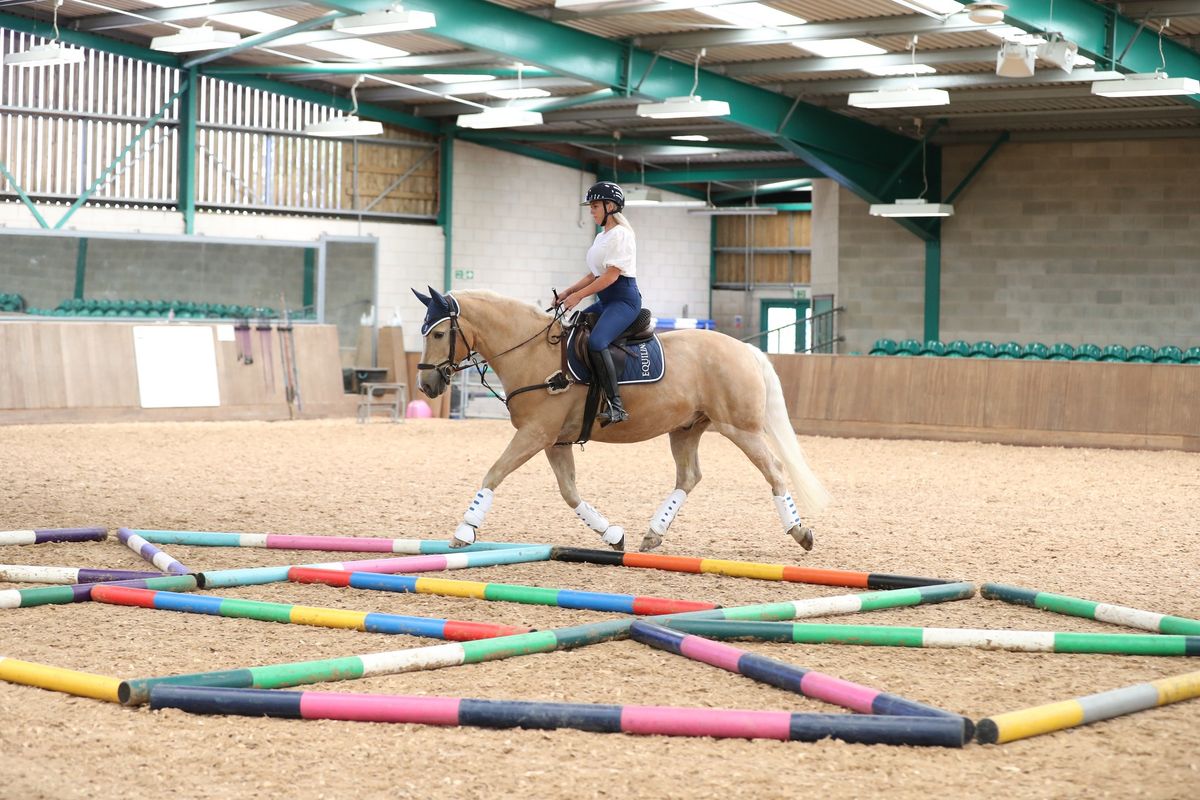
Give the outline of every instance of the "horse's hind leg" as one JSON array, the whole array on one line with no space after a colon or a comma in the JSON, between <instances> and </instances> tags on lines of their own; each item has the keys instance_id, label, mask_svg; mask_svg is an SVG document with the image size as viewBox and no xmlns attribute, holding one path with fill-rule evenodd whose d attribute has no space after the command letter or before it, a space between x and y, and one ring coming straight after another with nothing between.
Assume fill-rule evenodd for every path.
<instances>
[{"instance_id":1,"label":"horse's hind leg","mask_svg":"<svg viewBox=\"0 0 1200 800\"><path fill-rule=\"evenodd\" d=\"M613 525L591 505L581 499L576 486L574 460L571 448L552 446L545 449L545 453L557 479L561 495L566 503L572 508L577 516L594 531L600 534L603 541L615 550L624 550L624 530L621 526Z\"/></svg>"},{"instance_id":2,"label":"horse's hind leg","mask_svg":"<svg viewBox=\"0 0 1200 800\"><path fill-rule=\"evenodd\" d=\"M676 465L676 481L675 488L660 505L650 523L648 532L644 536L640 549L644 552L655 549L661 544L666 533L690 493L702 478L698 458L698 446L701 435L708 429L708 421L704 420L696 423L689 428L672 431L669 435L672 452Z\"/></svg>"},{"instance_id":3,"label":"horse's hind leg","mask_svg":"<svg viewBox=\"0 0 1200 800\"><path fill-rule=\"evenodd\" d=\"M766 478L771 487L776 508L786 533L790 535L807 551L813 548L813 531L802 524L794 502L787 488L784 471L780 462L771 450L766 437L762 432L744 430L730 425L721 425L715 429L735 444L752 462Z\"/></svg>"}]
</instances>

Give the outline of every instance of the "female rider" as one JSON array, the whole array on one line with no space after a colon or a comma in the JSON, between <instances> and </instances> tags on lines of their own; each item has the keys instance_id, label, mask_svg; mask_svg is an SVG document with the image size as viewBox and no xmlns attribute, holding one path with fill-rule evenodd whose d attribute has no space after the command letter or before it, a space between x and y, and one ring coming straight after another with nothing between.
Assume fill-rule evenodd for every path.
<instances>
[{"instance_id":1,"label":"female rider","mask_svg":"<svg viewBox=\"0 0 1200 800\"><path fill-rule=\"evenodd\" d=\"M586 262L589 273L567 289L561 303L567 310L573 309L587 296L596 295L597 299L587 310L600 313L588 341L592 367L609 401L609 413L599 415L603 425L622 422L629 418L619 394L618 379L608 347L636 318L641 307L642 298L636 281L636 243L634 231L623 214L624 193L616 183L603 181L591 186L582 205L588 205L594 222L602 228L587 253Z\"/></svg>"}]
</instances>

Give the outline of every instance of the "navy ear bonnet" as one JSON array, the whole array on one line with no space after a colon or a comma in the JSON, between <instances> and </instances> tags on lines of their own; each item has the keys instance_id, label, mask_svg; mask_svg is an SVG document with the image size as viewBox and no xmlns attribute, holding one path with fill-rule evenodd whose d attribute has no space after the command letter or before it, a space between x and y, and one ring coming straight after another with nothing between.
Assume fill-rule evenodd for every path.
<instances>
[{"instance_id":1,"label":"navy ear bonnet","mask_svg":"<svg viewBox=\"0 0 1200 800\"><path fill-rule=\"evenodd\" d=\"M412 290L414 294L428 309L420 330L422 336L426 336L435 326L446 320L459 315L460 309L458 302L451 294L442 295L431 287L427 287L431 295L423 295L415 289Z\"/></svg>"}]
</instances>

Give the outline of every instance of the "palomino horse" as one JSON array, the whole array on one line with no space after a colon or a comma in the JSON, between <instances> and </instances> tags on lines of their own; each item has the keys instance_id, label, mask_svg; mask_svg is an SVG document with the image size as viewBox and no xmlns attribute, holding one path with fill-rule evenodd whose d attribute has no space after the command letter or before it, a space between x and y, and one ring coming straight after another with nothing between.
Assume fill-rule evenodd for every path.
<instances>
[{"instance_id":1,"label":"palomino horse","mask_svg":"<svg viewBox=\"0 0 1200 800\"><path fill-rule=\"evenodd\" d=\"M701 435L711 428L733 442L766 477L785 531L807 550L813 548L813 531L801 523L800 512L815 513L827 504L830 496L807 465L790 423L779 380L768 358L757 348L711 330L678 330L660 336L666 363L665 375L658 383L625 386L622 392L631 420L593 430L593 441L630 444L668 434L677 469L675 489L657 510L640 545L643 551L657 547L688 496L699 481L698 446ZM473 355L488 361L505 389L515 435L489 470L451 540L456 547L473 543L493 501L493 492L507 476L541 450L554 470L562 497L579 518L616 550L624 550L624 533L578 495L572 448L555 445L579 438L584 412L586 389L578 385L552 394L546 382L561 366L561 322L534 306L487 291L465 291L444 295L431 288L429 297L413 291L428 309L422 329L425 345L419 380L421 391L431 398L444 393L454 373L470 367ZM797 492L800 510L786 487L785 470Z\"/></svg>"}]
</instances>

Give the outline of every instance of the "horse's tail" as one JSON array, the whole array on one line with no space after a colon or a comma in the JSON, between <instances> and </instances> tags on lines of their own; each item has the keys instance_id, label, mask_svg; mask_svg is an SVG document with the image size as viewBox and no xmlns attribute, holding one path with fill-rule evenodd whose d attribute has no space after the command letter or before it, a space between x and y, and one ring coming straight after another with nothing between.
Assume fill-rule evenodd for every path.
<instances>
[{"instance_id":1,"label":"horse's tail","mask_svg":"<svg viewBox=\"0 0 1200 800\"><path fill-rule=\"evenodd\" d=\"M779 378L767 356L757 347L747 344L759 363L765 388L765 412L766 432L776 454L784 464L791 481L799 508L806 513L818 513L828 505L832 498L819 479L809 467L791 424Z\"/></svg>"}]
</instances>

